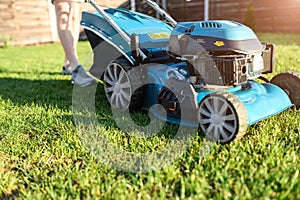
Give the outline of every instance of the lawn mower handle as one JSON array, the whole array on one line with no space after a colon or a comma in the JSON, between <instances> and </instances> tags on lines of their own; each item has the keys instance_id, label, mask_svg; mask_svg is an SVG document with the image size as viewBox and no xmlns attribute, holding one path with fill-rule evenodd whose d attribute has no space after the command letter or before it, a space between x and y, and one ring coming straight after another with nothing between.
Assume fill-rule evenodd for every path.
<instances>
[{"instance_id":1,"label":"lawn mower handle","mask_svg":"<svg viewBox=\"0 0 300 200\"><path fill-rule=\"evenodd\" d=\"M89 3L96 9L96 11L100 13L104 18L117 32L130 46L132 46L131 41L132 43L131 39L115 22L103 9L96 4L94 0L84 0L84 2ZM143 60L147 59L147 57L139 48L139 54Z\"/></svg>"},{"instance_id":2,"label":"lawn mower handle","mask_svg":"<svg viewBox=\"0 0 300 200\"><path fill-rule=\"evenodd\" d=\"M96 11L100 13L110 25L114 28L127 43L130 44L130 37L125 33L124 32L111 18L112 17L108 16L106 12L96 4L94 0L83 0L86 2L91 4L96 10Z\"/></svg>"},{"instance_id":3,"label":"lawn mower handle","mask_svg":"<svg viewBox=\"0 0 300 200\"><path fill-rule=\"evenodd\" d=\"M169 22L175 26L177 23L177 21L172 18L165 10L161 9L159 5L155 2L154 2L151 0L146 0L147 4L149 5L156 11L160 14L165 17L165 19L169 21Z\"/></svg>"}]
</instances>

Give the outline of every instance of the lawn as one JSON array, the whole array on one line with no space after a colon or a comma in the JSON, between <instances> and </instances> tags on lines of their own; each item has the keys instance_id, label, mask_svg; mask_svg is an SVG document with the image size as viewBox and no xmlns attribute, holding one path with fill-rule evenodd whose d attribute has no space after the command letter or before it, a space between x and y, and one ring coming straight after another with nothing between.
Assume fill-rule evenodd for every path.
<instances>
[{"instance_id":1,"label":"lawn","mask_svg":"<svg viewBox=\"0 0 300 200\"><path fill-rule=\"evenodd\" d=\"M214 144L204 157L201 152L204 139L200 132L192 141L189 149L181 156L171 164L157 170L144 173L134 173L119 171L107 165L95 157L84 144L76 129L73 116L72 96L73 86L70 82L70 77L61 75L61 69L63 58L63 51L59 44L21 47L0 48L0 199L18 198L23 199L92 199L96 198L111 199L251 199L300 199L300 111L291 109L247 128L247 135L241 139L228 145ZM162 148L172 141L174 126L168 126L163 129L163 133L145 139L128 135L118 129L109 106L106 102L102 83L98 83L96 105L97 117L100 127L112 142L128 151L139 152L149 152ZM300 35L288 34L258 34L263 42L274 42L277 46L277 59L276 72L291 71L300 72ZM80 42L78 49L81 63L88 63L91 55L91 50L87 42ZM138 113L134 116L138 123L143 123L142 115ZM267 75L269 79L276 74Z\"/></svg>"}]
</instances>

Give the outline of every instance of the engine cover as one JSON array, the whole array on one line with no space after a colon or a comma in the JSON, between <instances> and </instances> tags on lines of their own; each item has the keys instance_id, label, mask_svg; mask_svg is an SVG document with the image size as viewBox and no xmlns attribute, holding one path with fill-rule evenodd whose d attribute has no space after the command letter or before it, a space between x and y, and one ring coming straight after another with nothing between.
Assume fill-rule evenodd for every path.
<instances>
[{"instance_id":1,"label":"engine cover","mask_svg":"<svg viewBox=\"0 0 300 200\"><path fill-rule=\"evenodd\" d=\"M267 46L261 43L253 31L248 27L237 22L225 20L215 20L213 21L191 22L182 22L177 24L171 34L169 45L169 54L179 60L184 60L188 63L190 75L199 80L197 83L214 86L236 86L246 83L248 78L254 78L259 76L264 71L272 71L270 67L264 70L263 61L270 66L267 62L272 56L267 57Z\"/></svg>"},{"instance_id":2,"label":"engine cover","mask_svg":"<svg viewBox=\"0 0 300 200\"><path fill-rule=\"evenodd\" d=\"M182 22L178 23L174 29L171 34L169 45L169 50L171 54L180 55L199 55L202 51L224 52L228 52L228 51L246 54L254 54L264 51L265 46L261 44L254 32L248 27L237 22L225 20L216 20L212 21L192 22Z\"/></svg>"}]
</instances>

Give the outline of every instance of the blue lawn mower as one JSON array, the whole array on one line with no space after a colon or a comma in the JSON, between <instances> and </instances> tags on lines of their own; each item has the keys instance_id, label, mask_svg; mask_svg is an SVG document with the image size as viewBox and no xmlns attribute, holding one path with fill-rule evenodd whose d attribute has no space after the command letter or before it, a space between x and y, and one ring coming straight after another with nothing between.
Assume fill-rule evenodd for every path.
<instances>
[{"instance_id":1,"label":"blue lawn mower","mask_svg":"<svg viewBox=\"0 0 300 200\"><path fill-rule=\"evenodd\" d=\"M216 20L193 22L177 22L154 2L147 0L148 4L165 17L164 22L144 14L123 9L103 9L96 5L93 0L85 0L93 5L97 12L83 12L81 24L84 28L89 41L93 49L94 61L89 71L95 77L103 82L106 97L113 108L123 111L141 109L147 110L157 118L175 124L200 127L207 137L224 144L240 138L246 133L247 126L277 114L293 106L300 109L300 74L293 72L289 72L278 74L270 81L260 75L274 72L275 61L275 46L271 44L262 44L251 29L237 22L226 20Z\"/></svg>"}]
</instances>

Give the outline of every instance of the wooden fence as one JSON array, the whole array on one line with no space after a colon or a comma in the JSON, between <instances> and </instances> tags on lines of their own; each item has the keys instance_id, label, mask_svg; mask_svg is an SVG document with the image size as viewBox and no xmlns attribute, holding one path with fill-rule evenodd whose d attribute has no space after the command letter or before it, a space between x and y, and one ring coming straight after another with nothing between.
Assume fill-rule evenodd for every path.
<instances>
[{"instance_id":1,"label":"wooden fence","mask_svg":"<svg viewBox=\"0 0 300 200\"><path fill-rule=\"evenodd\" d=\"M300 33L300 0L286 0L282 1L278 0L252 0L253 9L256 22L256 31L261 32L295 32ZM233 20L244 23L245 16L250 0L210 0L210 19L228 19ZM179 21L188 21L203 20L204 16L204 0L193 0L189 1L183 0L168 0L168 12L171 13L174 18Z\"/></svg>"},{"instance_id":2,"label":"wooden fence","mask_svg":"<svg viewBox=\"0 0 300 200\"><path fill-rule=\"evenodd\" d=\"M52 40L51 22L49 12L48 6L48 2L43 0L32 0L28 1L20 0L0 0L0 43L9 40L10 43L14 45L26 44L48 42Z\"/></svg>"},{"instance_id":3,"label":"wooden fence","mask_svg":"<svg viewBox=\"0 0 300 200\"><path fill-rule=\"evenodd\" d=\"M56 19L54 10L54 6L50 2L50 0L0 0L0 46L4 46L7 41L11 45L27 45L43 43L50 42L55 42L59 41L58 39L56 27ZM102 5L109 7L118 7L127 0L96 0L96 2ZM83 10L92 10L93 8L88 4L83 4Z\"/></svg>"},{"instance_id":4,"label":"wooden fence","mask_svg":"<svg viewBox=\"0 0 300 200\"><path fill-rule=\"evenodd\" d=\"M7 42L13 45L21 45L34 44L48 42L58 41L56 30L54 8L48 0L0 0L0 46ZM256 30L260 32L295 32L300 33L300 0L252 0L256 22ZM228 19L238 21L243 23L249 2L249 0L210 0L210 19ZM204 6L204 0L167 0L167 10L177 21L196 21L203 20ZM130 0L95 0L99 4L110 7L114 7L118 6L130 9ZM156 17L155 11L146 4L145 0L136 0L137 11L143 12ZM83 9L88 10L92 9L91 6L85 4ZM120 6L121 2L124 4Z\"/></svg>"},{"instance_id":5,"label":"wooden fence","mask_svg":"<svg viewBox=\"0 0 300 200\"><path fill-rule=\"evenodd\" d=\"M261 32L281 32L285 33L290 32L300 33L300 0L252 0L252 4L254 9L254 14L256 21L256 31ZM244 20L250 0L210 0L210 19L226 19L233 20L244 23ZM167 0L167 11L178 21L199 21L204 19L204 0ZM146 5L145 4L145 0L136 0L138 11L147 13L155 16L155 12Z\"/></svg>"}]
</instances>

